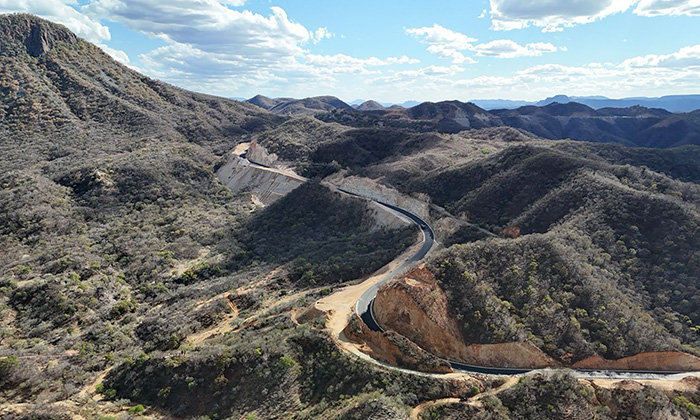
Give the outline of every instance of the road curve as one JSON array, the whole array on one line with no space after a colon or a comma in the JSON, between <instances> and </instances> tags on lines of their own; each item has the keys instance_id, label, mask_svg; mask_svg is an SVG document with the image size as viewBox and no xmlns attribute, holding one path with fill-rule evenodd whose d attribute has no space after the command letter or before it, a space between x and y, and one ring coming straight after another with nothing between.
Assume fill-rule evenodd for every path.
<instances>
[{"instance_id":1,"label":"road curve","mask_svg":"<svg viewBox=\"0 0 700 420\"><path fill-rule=\"evenodd\" d=\"M356 303L355 308L356 312L371 330L384 332L383 328L377 323L373 314L374 300L380 287L393 278L401 274L408 268L425 258L435 243L435 235L433 229L427 222L416 215L402 208L368 197L363 196L338 187L338 191L345 194L364 199L369 199L409 219L420 228L423 236L422 246L414 255L392 271L386 274L375 284L364 292ZM655 379L660 378L667 379L673 375L698 373L696 372L674 371L617 370L583 369L563 369L570 371L579 378L635 379ZM533 372L544 372L558 369L503 368L471 365L445 359L441 359L451 365L452 369L458 372L494 375L518 375ZM258 169L276 172L286 176L290 176L306 182L307 178L276 169L264 164L247 160ZM241 158L246 158L244 153Z\"/></svg>"},{"instance_id":2,"label":"road curve","mask_svg":"<svg viewBox=\"0 0 700 420\"><path fill-rule=\"evenodd\" d=\"M371 330L383 332L384 330L378 323L374 315L374 300L380 287L396 276L402 274L405 269L422 260L429 253L435 242L435 235L433 229L427 222L416 215L406 210L393 205L376 200L372 200L408 218L420 228L423 235L423 243L421 247L413 256L398 267L385 275L374 285L364 292L355 305L356 312ZM677 375L690 372L676 371L617 370L583 369L570 369L579 377L589 378L593 377L606 378L633 379L633 378ZM505 368L471 365L446 359L441 359L450 364L454 371L494 375L517 375L535 371L542 371L542 369L514 368ZM345 190L339 189L341 192L362 198L367 198Z\"/></svg>"}]
</instances>

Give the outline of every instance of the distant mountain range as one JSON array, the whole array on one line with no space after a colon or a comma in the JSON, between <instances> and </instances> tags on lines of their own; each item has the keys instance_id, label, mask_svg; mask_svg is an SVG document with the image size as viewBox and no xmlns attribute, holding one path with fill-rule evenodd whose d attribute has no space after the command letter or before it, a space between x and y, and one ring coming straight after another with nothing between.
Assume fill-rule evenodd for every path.
<instances>
[{"instance_id":1,"label":"distant mountain range","mask_svg":"<svg viewBox=\"0 0 700 420\"><path fill-rule=\"evenodd\" d=\"M546 139L570 139L597 142L617 143L635 146L663 148L691 144L700 144L700 110L692 112L671 112L660 107L647 107L635 104L622 107L596 107L577 102L566 96L556 96L534 104L525 105L515 108L500 107L495 109L486 109L473 102L448 101L438 102L425 102L409 108L396 105L387 107L375 101L366 101L352 106L333 96L324 96L302 99L281 98L272 99L259 95L247 101L276 114L286 116L312 115L325 122L333 122L356 127L390 127L422 132L456 133L464 130L506 126L524 130ZM692 104L692 96L658 98L650 101L658 104L671 103L671 98L676 98L676 104ZM606 100L627 105L623 100L609 100L600 97L586 99L602 105Z\"/></svg>"},{"instance_id":2,"label":"distant mountain range","mask_svg":"<svg viewBox=\"0 0 700 420\"><path fill-rule=\"evenodd\" d=\"M604 96L576 96L558 95L539 101L530 101L499 99L477 99L469 101L486 110L505 109L515 109L520 107L533 105L544 106L554 103L567 103L574 102L589 106L594 109L611 108L623 108L635 106L642 106L648 108L658 108L673 112L688 112L700 109L700 94L694 95L672 95L655 98L643 97L635 97L616 99L611 99ZM330 96L324 96L304 99L282 98L272 99L259 95L246 101L278 114L287 115L298 114L298 108L309 110L306 114L329 111L328 106L334 104L339 108L351 107L363 111L369 111L392 107L411 108L421 104L419 101L407 101L399 104L391 103L382 103L372 100L356 100L346 103L337 98ZM285 104L277 110L273 110L268 106ZM282 112L277 112L289 107L291 103L295 104L293 108ZM304 105L299 105L298 101L307 101ZM310 99L315 104L308 104Z\"/></svg>"},{"instance_id":3,"label":"distant mountain range","mask_svg":"<svg viewBox=\"0 0 700 420\"><path fill-rule=\"evenodd\" d=\"M553 103L565 103L574 102L586 105L594 109L609 108L623 108L635 106L641 106L649 108L660 108L672 112L689 112L700 108L700 94L696 95L672 95L655 98L641 97L636 97L616 99L612 99L602 96L586 96L582 97L562 95L557 95L544 100L535 102L519 101L496 99L497 100L473 100L472 102L487 110L496 109L512 109L530 105L544 106Z\"/></svg>"}]
</instances>

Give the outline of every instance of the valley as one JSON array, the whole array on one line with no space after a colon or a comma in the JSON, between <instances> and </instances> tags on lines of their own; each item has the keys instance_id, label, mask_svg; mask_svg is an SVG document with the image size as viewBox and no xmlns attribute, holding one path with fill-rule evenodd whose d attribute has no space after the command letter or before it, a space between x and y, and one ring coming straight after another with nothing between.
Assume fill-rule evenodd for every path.
<instances>
[{"instance_id":1,"label":"valley","mask_svg":"<svg viewBox=\"0 0 700 420\"><path fill-rule=\"evenodd\" d=\"M9 419L316 419L570 419L693 419L700 413L700 158L698 111L677 113L640 107L595 109L571 102L488 111L474 104L451 101L385 109L372 102L356 109L328 95L300 100L257 97L246 103L190 92L139 74L61 26L28 14L0 16L0 237L0 416Z\"/></svg>"}]
</instances>

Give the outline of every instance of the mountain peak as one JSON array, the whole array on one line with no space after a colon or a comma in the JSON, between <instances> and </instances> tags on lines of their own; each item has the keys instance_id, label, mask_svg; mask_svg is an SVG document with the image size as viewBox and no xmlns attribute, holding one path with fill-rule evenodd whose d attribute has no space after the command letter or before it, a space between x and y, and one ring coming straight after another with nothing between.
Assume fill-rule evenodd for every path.
<instances>
[{"instance_id":1,"label":"mountain peak","mask_svg":"<svg viewBox=\"0 0 700 420\"><path fill-rule=\"evenodd\" d=\"M360 104L356 109L362 111L367 111L382 110L386 109L381 104L373 100L367 100Z\"/></svg>"},{"instance_id":2,"label":"mountain peak","mask_svg":"<svg viewBox=\"0 0 700 420\"><path fill-rule=\"evenodd\" d=\"M65 27L29 14L11 14L0 16L0 49L4 55L16 55L25 52L34 57L40 56L50 51L59 42L75 43L79 38Z\"/></svg>"}]
</instances>

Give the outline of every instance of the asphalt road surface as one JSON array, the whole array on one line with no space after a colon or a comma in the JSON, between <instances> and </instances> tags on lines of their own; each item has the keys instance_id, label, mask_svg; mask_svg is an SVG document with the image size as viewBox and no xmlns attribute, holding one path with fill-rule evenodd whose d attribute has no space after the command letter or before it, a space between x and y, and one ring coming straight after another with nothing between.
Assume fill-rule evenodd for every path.
<instances>
[{"instance_id":1,"label":"asphalt road surface","mask_svg":"<svg viewBox=\"0 0 700 420\"><path fill-rule=\"evenodd\" d=\"M365 292L356 303L356 312L370 329L374 331L384 331L377 322L373 314L374 300L380 287L393 278L401 274L416 263L424 259L435 243L435 236L432 227L425 221L416 215L404 209L376 200L372 200L382 205L409 219L420 228L423 236L422 246L414 255L398 267L385 275L374 285ZM668 376L682 374L691 372L671 371L617 370L571 369L575 376L583 378L640 379L668 378ZM474 373L498 375L515 375L538 371L534 369L512 368L504 368L470 365L444 359L456 371ZM257 162L249 161L254 165L266 170L273 170L275 169ZM365 199L369 198L338 188L342 193ZM539 371L547 371L553 369L543 369Z\"/></svg>"}]
</instances>

